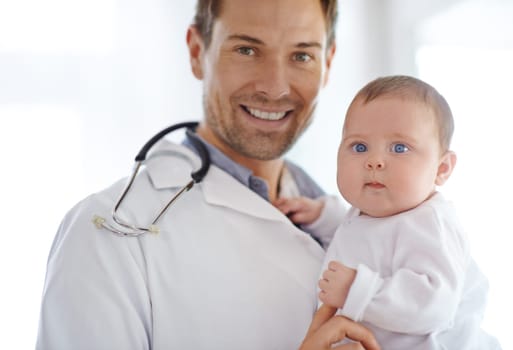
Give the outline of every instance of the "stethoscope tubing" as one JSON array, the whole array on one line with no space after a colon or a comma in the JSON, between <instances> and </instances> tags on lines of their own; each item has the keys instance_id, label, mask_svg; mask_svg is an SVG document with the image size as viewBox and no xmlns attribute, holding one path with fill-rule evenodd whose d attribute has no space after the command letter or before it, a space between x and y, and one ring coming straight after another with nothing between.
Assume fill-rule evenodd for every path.
<instances>
[{"instance_id":1,"label":"stethoscope tubing","mask_svg":"<svg viewBox=\"0 0 513 350\"><path fill-rule=\"evenodd\" d=\"M205 145L198 139L192 135L199 124L198 122L182 122L168 127L159 132L147 141L135 157L135 161L134 168L119 198L113 208L111 215L113 220L118 227L108 223L104 218L96 215L93 218L93 223L99 228L104 228L119 236L130 237L136 237L146 233L158 233L159 229L156 225L157 222L173 203L181 197L184 193L189 191L195 184L201 182L206 175L210 167L211 162L209 153ZM149 227L138 227L130 224L118 217L117 212L131 188L136 178L140 168L146 159L148 153L155 144L169 133L182 128L186 128L186 133L190 142L196 150L201 160L201 165L198 170L191 172L191 180L174 195L161 210L152 222Z\"/></svg>"}]
</instances>

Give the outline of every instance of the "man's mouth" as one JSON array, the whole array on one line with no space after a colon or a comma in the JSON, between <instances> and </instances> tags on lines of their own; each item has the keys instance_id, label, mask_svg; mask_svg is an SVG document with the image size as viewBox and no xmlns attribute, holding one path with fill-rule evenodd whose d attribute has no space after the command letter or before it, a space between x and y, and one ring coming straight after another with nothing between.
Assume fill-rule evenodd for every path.
<instances>
[{"instance_id":1,"label":"man's mouth","mask_svg":"<svg viewBox=\"0 0 513 350\"><path fill-rule=\"evenodd\" d=\"M277 121L282 119L291 111L284 111L274 112L264 111L259 109L242 106L243 109L247 112L254 117L262 120Z\"/></svg>"}]
</instances>

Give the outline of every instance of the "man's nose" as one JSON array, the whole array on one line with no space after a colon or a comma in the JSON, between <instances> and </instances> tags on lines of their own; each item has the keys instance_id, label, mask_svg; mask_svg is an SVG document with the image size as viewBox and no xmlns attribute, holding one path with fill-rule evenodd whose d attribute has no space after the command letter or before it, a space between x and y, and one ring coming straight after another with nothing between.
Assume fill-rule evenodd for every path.
<instances>
[{"instance_id":1,"label":"man's nose","mask_svg":"<svg viewBox=\"0 0 513 350\"><path fill-rule=\"evenodd\" d=\"M263 64L256 77L255 87L257 92L266 96L273 101L284 97L290 95L290 85L289 74L287 68L287 64L283 60L275 59L268 60Z\"/></svg>"}]
</instances>

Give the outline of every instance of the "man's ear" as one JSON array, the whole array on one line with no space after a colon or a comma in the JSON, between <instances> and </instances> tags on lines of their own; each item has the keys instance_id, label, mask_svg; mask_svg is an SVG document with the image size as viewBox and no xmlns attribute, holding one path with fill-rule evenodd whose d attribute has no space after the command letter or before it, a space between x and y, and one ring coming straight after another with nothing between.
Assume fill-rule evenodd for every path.
<instances>
[{"instance_id":1,"label":"man's ear","mask_svg":"<svg viewBox=\"0 0 513 350\"><path fill-rule=\"evenodd\" d=\"M456 154L452 151L447 151L441 158L438 168L437 175L434 183L438 186L442 186L448 179L452 173L457 161Z\"/></svg>"},{"instance_id":2,"label":"man's ear","mask_svg":"<svg viewBox=\"0 0 513 350\"><path fill-rule=\"evenodd\" d=\"M323 83L323 87L327 84L331 67L332 62L335 55L336 49L336 45L335 40L327 50L326 55L326 68Z\"/></svg>"},{"instance_id":3,"label":"man's ear","mask_svg":"<svg viewBox=\"0 0 513 350\"><path fill-rule=\"evenodd\" d=\"M187 29L186 41L188 46L189 52L189 57L192 71L195 77L200 80L203 79L203 75L202 62L204 51L204 43L201 35L196 26L192 25Z\"/></svg>"}]
</instances>

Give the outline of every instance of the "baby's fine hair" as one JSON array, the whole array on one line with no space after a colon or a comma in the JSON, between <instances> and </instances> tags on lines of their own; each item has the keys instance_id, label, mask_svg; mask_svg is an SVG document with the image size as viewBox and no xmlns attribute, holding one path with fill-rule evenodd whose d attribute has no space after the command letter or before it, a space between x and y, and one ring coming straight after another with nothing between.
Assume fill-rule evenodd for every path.
<instances>
[{"instance_id":1,"label":"baby's fine hair","mask_svg":"<svg viewBox=\"0 0 513 350\"><path fill-rule=\"evenodd\" d=\"M449 149L454 129L454 122L452 113L449 105L445 99L434 87L419 79L410 76L400 75L395 75L378 78L370 82L361 89L354 98L349 108L358 101L364 104L383 96L396 97L420 102L432 109L435 115L439 130L439 141L443 153Z\"/></svg>"}]
</instances>

